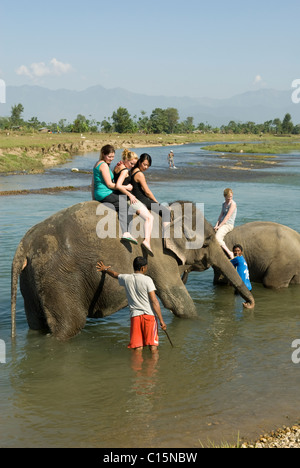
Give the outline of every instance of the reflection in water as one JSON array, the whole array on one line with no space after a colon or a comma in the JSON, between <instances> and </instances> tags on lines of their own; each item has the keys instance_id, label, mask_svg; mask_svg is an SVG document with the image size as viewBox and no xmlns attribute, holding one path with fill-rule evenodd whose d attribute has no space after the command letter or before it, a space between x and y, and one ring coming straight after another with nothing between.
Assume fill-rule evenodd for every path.
<instances>
[{"instance_id":1,"label":"reflection in water","mask_svg":"<svg viewBox=\"0 0 300 468\"><path fill-rule=\"evenodd\" d=\"M143 433L136 436L135 443L140 444L140 447L146 446L150 447L155 445L155 439L157 435L155 426L155 422L158 417L155 406L158 398L159 398L157 385L159 357L159 352L155 353L147 352L147 349L142 352L131 351L131 366L133 373L131 388L128 400L130 427L135 431L139 428L144 428Z\"/></svg>"}]
</instances>

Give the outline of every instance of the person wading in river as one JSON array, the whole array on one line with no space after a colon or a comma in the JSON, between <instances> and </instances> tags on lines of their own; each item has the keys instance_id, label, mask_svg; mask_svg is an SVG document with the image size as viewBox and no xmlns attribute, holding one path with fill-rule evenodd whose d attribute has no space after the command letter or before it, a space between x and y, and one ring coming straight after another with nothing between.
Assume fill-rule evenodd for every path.
<instances>
[{"instance_id":1,"label":"person wading in river","mask_svg":"<svg viewBox=\"0 0 300 468\"><path fill-rule=\"evenodd\" d=\"M105 272L113 278L118 279L120 285L125 287L126 294L129 306L131 319L130 340L128 347L140 353L145 346L149 346L152 353L157 353L159 342L157 324L155 316L157 316L162 329L166 330L167 326L163 320L159 303L155 293L156 288L152 279L146 275L148 266L146 257L136 257L133 262L134 274L120 274L111 269L111 266L105 266L102 261L98 262L96 267L99 272Z\"/></svg>"}]
</instances>

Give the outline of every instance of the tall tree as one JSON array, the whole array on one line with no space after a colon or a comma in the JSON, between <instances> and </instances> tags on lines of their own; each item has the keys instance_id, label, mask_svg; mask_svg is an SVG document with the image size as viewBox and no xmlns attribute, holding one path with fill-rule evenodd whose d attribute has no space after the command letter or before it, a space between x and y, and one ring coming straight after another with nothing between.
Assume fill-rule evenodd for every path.
<instances>
[{"instance_id":1,"label":"tall tree","mask_svg":"<svg viewBox=\"0 0 300 468\"><path fill-rule=\"evenodd\" d=\"M116 132L121 133L132 133L135 129L135 125L127 109L122 107L119 107L116 112L112 113L112 118Z\"/></svg>"},{"instance_id":2,"label":"tall tree","mask_svg":"<svg viewBox=\"0 0 300 468\"><path fill-rule=\"evenodd\" d=\"M23 119L21 117L22 112L23 114L24 109L23 105L20 103L17 105L12 106L11 111L11 115L10 120L11 126L19 126L23 123Z\"/></svg>"},{"instance_id":3,"label":"tall tree","mask_svg":"<svg viewBox=\"0 0 300 468\"><path fill-rule=\"evenodd\" d=\"M175 108L168 108L164 111L166 116L167 122L167 133L174 133L175 131L176 125L178 124L179 118L179 114L177 109Z\"/></svg>"},{"instance_id":4,"label":"tall tree","mask_svg":"<svg viewBox=\"0 0 300 468\"><path fill-rule=\"evenodd\" d=\"M272 125L273 125L275 129L275 133L277 133L277 134L282 132L282 124L280 119L279 118L275 118L272 123Z\"/></svg>"},{"instance_id":5,"label":"tall tree","mask_svg":"<svg viewBox=\"0 0 300 468\"><path fill-rule=\"evenodd\" d=\"M284 118L282 124L282 131L283 133L288 134L292 133L294 125L293 124L291 119L291 115L288 113L287 113Z\"/></svg>"},{"instance_id":6,"label":"tall tree","mask_svg":"<svg viewBox=\"0 0 300 468\"><path fill-rule=\"evenodd\" d=\"M74 120L73 127L72 131L76 133L81 133L89 131L89 124L85 116L78 114L76 119Z\"/></svg>"},{"instance_id":7,"label":"tall tree","mask_svg":"<svg viewBox=\"0 0 300 468\"><path fill-rule=\"evenodd\" d=\"M156 134L161 133L167 132L168 127L168 123L166 114L164 110L160 108L155 108L152 112L150 116L150 127L152 132Z\"/></svg>"}]
</instances>

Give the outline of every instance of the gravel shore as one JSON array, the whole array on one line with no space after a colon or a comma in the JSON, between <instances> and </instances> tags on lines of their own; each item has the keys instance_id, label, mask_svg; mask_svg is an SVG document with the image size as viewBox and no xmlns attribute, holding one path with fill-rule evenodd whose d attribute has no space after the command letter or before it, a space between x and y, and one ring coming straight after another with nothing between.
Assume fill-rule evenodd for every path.
<instances>
[{"instance_id":1,"label":"gravel shore","mask_svg":"<svg viewBox=\"0 0 300 468\"><path fill-rule=\"evenodd\" d=\"M290 427L284 426L277 430L267 434L262 435L257 441L253 442L245 442L241 444L240 448L300 448L300 425L294 425Z\"/></svg>"}]
</instances>

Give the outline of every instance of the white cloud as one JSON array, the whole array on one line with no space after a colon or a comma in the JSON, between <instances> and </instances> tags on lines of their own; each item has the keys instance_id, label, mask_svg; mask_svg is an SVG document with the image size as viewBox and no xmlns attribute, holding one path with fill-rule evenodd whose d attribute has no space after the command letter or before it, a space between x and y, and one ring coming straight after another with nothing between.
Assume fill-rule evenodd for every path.
<instances>
[{"instance_id":1,"label":"white cloud","mask_svg":"<svg viewBox=\"0 0 300 468\"><path fill-rule=\"evenodd\" d=\"M52 76L50 75L60 76L69 72L72 71L72 67L70 64L61 62L54 58L52 58L48 65L43 62L35 62L28 66L22 64L16 71L17 74L27 76L33 79L37 79L46 76Z\"/></svg>"},{"instance_id":2,"label":"white cloud","mask_svg":"<svg viewBox=\"0 0 300 468\"><path fill-rule=\"evenodd\" d=\"M72 67L70 64L61 62L59 61L55 58L54 58L50 61L51 67L52 65L52 70L54 74L59 75L65 74L71 71L72 71Z\"/></svg>"},{"instance_id":3,"label":"white cloud","mask_svg":"<svg viewBox=\"0 0 300 468\"><path fill-rule=\"evenodd\" d=\"M262 79L261 75L256 75L254 79L253 85L254 84L261 84L263 80Z\"/></svg>"}]
</instances>

